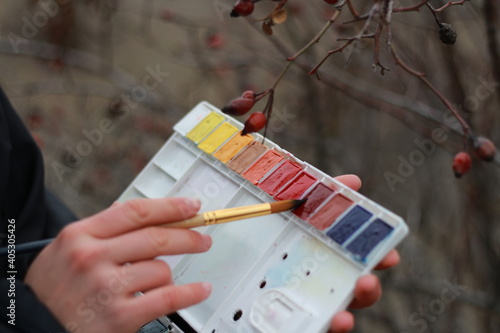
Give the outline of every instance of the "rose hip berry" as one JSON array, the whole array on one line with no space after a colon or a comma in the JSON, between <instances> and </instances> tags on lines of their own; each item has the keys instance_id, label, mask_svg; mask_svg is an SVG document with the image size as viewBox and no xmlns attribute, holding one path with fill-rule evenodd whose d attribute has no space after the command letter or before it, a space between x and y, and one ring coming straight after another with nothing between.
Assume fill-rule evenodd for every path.
<instances>
[{"instance_id":1,"label":"rose hip berry","mask_svg":"<svg viewBox=\"0 0 500 333\"><path fill-rule=\"evenodd\" d=\"M338 3L338 0L325 0L323 1L329 4L333 4L331 5L336 4Z\"/></svg>"},{"instance_id":2,"label":"rose hip berry","mask_svg":"<svg viewBox=\"0 0 500 333\"><path fill-rule=\"evenodd\" d=\"M212 49L219 49L223 47L225 43L225 39L223 34L219 32L211 34L207 37L207 38L206 42L208 47Z\"/></svg>"},{"instance_id":3,"label":"rose hip berry","mask_svg":"<svg viewBox=\"0 0 500 333\"><path fill-rule=\"evenodd\" d=\"M248 16L252 14L254 10L254 3L250 0L239 0L233 8L230 14L231 17L237 17L241 16L243 17Z\"/></svg>"},{"instance_id":4,"label":"rose hip berry","mask_svg":"<svg viewBox=\"0 0 500 333\"><path fill-rule=\"evenodd\" d=\"M455 155L453 162L453 166L452 167L456 178L459 178L465 174L468 173L471 167L471 158L469 154L465 152L461 151Z\"/></svg>"},{"instance_id":5,"label":"rose hip berry","mask_svg":"<svg viewBox=\"0 0 500 333\"><path fill-rule=\"evenodd\" d=\"M267 119L264 113L260 112L256 112L252 114L251 114L249 118L245 121L243 132L242 130L242 135L247 135L245 134L256 132L264 128L267 122Z\"/></svg>"},{"instance_id":6,"label":"rose hip berry","mask_svg":"<svg viewBox=\"0 0 500 333\"><path fill-rule=\"evenodd\" d=\"M240 116L246 114L252 108L255 103L254 99L239 97L235 99L234 99L227 104L227 105L222 108L222 112L231 115L236 116Z\"/></svg>"},{"instance_id":7,"label":"rose hip berry","mask_svg":"<svg viewBox=\"0 0 500 333\"><path fill-rule=\"evenodd\" d=\"M255 92L251 90L248 90L244 92L241 96L242 98L246 98L254 100L255 98Z\"/></svg>"},{"instance_id":8,"label":"rose hip berry","mask_svg":"<svg viewBox=\"0 0 500 333\"><path fill-rule=\"evenodd\" d=\"M495 154L496 150L495 146L492 141L482 136L481 136L474 138L474 148L476 156L480 159L484 161L490 162L493 161Z\"/></svg>"}]
</instances>

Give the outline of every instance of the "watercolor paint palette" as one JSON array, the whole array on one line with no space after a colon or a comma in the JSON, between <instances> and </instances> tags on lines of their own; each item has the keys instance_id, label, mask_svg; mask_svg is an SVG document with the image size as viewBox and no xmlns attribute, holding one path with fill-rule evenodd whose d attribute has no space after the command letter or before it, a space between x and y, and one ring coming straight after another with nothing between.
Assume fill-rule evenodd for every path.
<instances>
[{"instance_id":1,"label":"watercolor paint palette","mask_svg":"<svg viewBox=\"0 0 500 333\"><path fill-rule=\"evenodd\" d=\"M349 188L258 134L241 136L243 125L206 102L201 102L174 126L174 133L144 169L122 194L118 201L124 201L134 198L154 198L170 196L196 197L202 201L201 212L278 200L308 198L306 203L294 211L260 217L224 224L196 228L201 232L209 234L213 237L213 246L210 251L200 254L160 257L171 266L175 282L179 284L201 281L211 282L213 288L212 295L204 302L180 311L175 316L184 326L166 317L158 319L168 324L169 332L225 333L230 332L257 332L274 333L325 332L333 315L347 306L352 298L356 280L367 273L408 234L408 227L401 218Z\"/></svg>"}]
</instances>

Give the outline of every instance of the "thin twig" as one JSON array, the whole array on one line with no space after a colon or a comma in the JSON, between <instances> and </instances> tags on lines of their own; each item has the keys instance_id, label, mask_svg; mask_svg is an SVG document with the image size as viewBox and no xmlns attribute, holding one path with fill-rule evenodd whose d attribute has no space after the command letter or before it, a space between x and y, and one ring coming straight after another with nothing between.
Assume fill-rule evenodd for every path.
<instances>
[{"instance_id":1,"label":"thin twig","mask_svg":"<svg viewBox=\"0 0 500 333\"><path fill-rule=\"evenodd\" d=\"M435 9L428 3L427 2L427 6L430 10L433 15L438 26L441 27L442 24L441 23L438 17L437 17Z\"/></svg>"},{"instance_id":2,"label":"thin twig","mask_svg":"<svg viewBox=\"0 0 500 333\"><path fill-rule=\"evenodd\" d=\"M350 11L354 18L358 19L360 15L359 14L359 13L354 6L351 1L352 0L348 0L347 3L348 7Z\"/></svg>"},{"instance_id":3,"label":"thin twig","mask_svg":"<svg viewBox=\"0 0 500 333\"><path fill-rule=\"evenodd\" d=\"M379 56L380 50L380 39L383 27L382 24L377 24L377 29L374 35L375 44L374 45L374 62L372 68L376 69L377 65L380 69L381 76L385 74L385 71L389 71L389 69L382 65L381 61L380 60L380 54Z\"/></svg>"},{"instance_id":4,"label":"thin twig","mask_svg":"<svg viewBox=\"0 0 500 333\"><path fill-rule=\"evenodd\" d=\"M394 9L394 1L392 0L386 0L386 5L384 9L384 13L385 15L384 19L384 23L387 27L387 44L391 46L392 40L392 30L391 28L392 16Z\"/></svg>"},{"instance_id":5,"label":"thin twig","mask_svg":"<svg viewBox=\"0 0 500 333\"><path fill-rule=\"evenodd\" d=\"M317 72L318 70L327 59L332 55L336 53L341 52L355 40L356 39L347 39L345 43L341 46L336 49L328 51L326 56L307 74L309 75L316 74L317 76Z\"/></svg>"},{"instance_id":6,"label":"thin twig","mask_svg":"<svg viewBox=\"0 0 500 333\"><path fill-rule=\"evenodd\" d=\"M425 73L419 72L413 69L403 62L396 50L393 44L390 49L396 63L398 65L407 72L411 75L417 78L425 84L442 102L458 121L463 129L463 133L470 138L472 138L472 132L469 126L466 121L462 118L456 109L450 101L436 88L426 79Z\"/></svg>"},{"instance_id":7,"label":"thin twig","mask_svg":"<svg viewBox=\"0 0 500 333\"><path fill-rule=\"evenodd\" d=\"M449 2L448 3L437 9L433 9L437 12L440 12L451 6L460 5L460 6L466 4L464 3L470 1L468 0L463 0L459 1ZM493 1L495 0L491 0L489 1Z\"/></svg>"},{"instance_id":8,"label":"thin twig","mask_svg":"<svg viewBox=\"0 0 500 333\"><path fill-rule=\"evenodd\" d=\"M421 1L419 4L409 7L396 8L392 11L397 12L406 12L415 11L419 11L421 7L425 5L430 0L423 0L425 1Z\"/></svg>"},{"instance_id":9,"label":"thin twig","mask_svg":"<svg viewBox=\"0 0 500 333\"><path fill-rule=\"evenodd\" d=\"M306 45L294 55L288 58L288 62L280 74L275 81L271 88L274 91L281 80L298 57L299 57L315 44L319 42L319 41L329 28L330 28L340 15L341 11L341 8L337 8L337 9L333 15L323 27L317 35Z\"/></svg>"}]
</instances>

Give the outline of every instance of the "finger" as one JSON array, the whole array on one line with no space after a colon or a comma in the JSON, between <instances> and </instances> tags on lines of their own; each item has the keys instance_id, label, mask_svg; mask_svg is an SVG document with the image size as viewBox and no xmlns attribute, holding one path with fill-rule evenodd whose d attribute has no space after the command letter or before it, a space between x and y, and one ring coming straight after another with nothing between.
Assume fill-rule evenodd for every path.
<instances>
[{"instance_id":1,"label":"finger","mask_svg":"<svg viewBox=\"0 0 500 333\"><path fill-rule=\"evenodd\" d=\"M194 216L201 206L200 201L196 199L182 198L173 198L149 199L134 199L117 206L111 207L100 213L84 220L86 231L93 236L101 238L106 238L115 236L144 227L183 220Z\"/></svg>"},{"instance_id":2,"label":"finger","mask_svg":"<svg viewBox=\"0 0 500 333\"><path fill-rule=\"evenodd\" d=\"M351 331L354 327L354 317L351 312L346 311L342 311L338 313L333 317L330 327L330 333L345 333Z\"/></svg>"},{"instance_id":3,"label":"finger","mask_svg":"<svg viewBox=\"0 0 500 333\"><path fill-rule=\"evenodd\" d=\"M375 275L369 274L358 279L355 288L354 294L354 298L349 307L355 309L367 307L373 305L381 296L382 291L379 280Z\"/></svg>"},{"instance_id":4,"label":"finger","mask_svg":"<svg viewBox=\"0 0 500 333\"><path fill-rule=\"evenodd\" d=\"M129 306L130 313L134 313L134 320L136 320L139 326L161 316L167 314L172 313L180 309L199 303L204 300L210 295L212 288L209 283L193 283L184 285L173 285L167 286L153 290L131 300Z\"/></svg>"},{"instance_id":5,"label":"finger","mask_svg":"<svg viewBox=\"0 0 500 333\"><path fill-rule=\"evenodd\" d=\"M400 256L398 251L394 249L387 254L385 258L381 260L381 262L374 268L377 270L382 270L387 269L396 265L400 262Z\"/></svg>"},{"instance_id":6,"label":"finger","mask_svg":"<svg viewBox=\"0 0 500 333\"><path fill-rule=\"evenodd\" d=\"M354 190L357 191L361 188L362 183L359 177L355 175L342 175L334 178L336 180L340 182Z\"/></svg>"},{"instance_id":7,"label":"finger","mask_svg":"<svg viewBox=\"0 0 500 333\"><path fill-rule=\"evenodd\" d=\"M119 236L113 238L106 241L106 244L111 260L119 264L144 260L151 259L161 255L173 255L177 254L205 252L212 246L212 240L209 235L201 234L193 230L155 227L148 227Z\"/></svg>"},{"instance_id":8,"label":"finger","mask_svg":"<svg viewBox=\"0 0 500 333\"><path fill-rule=\"evenodd\" d=\"M123 290L117 291L128 295L132 295L138 292L146 292L150 290L168 285L172 285L174 283L170 267L164 262L160 260L149 260L128 265L124 265L119 271L120 283L123 287Z\"/></svg>"}]
</instances>

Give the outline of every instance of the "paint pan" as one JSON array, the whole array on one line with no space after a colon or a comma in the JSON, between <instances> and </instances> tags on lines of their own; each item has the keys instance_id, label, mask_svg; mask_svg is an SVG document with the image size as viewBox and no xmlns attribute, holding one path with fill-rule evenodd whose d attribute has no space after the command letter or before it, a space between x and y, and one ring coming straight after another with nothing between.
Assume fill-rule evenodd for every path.
<instances>
[{"instance_id":1,"label":"paint pan","mask_svg":"<svg viewBox=\"0 0 500 333\"><path fill-rule=\"evenodd\" d=\"M275 169L270 175L260 182L258 186L267 193L272 196L276 194L279 190L293 178L302 170L301 166L289 160L286 160Z\"/></svg>"},{"instance_id":2,"label":"paint pan","mask_svg":"<svg viewBox=\"0 0 500 333\"><path fill-rule=\"evenodd\" d=\"M248 145L253 141L253 136L249 135L241 135L241 132L239 132L230 139L227 143L214 153L214 156L222 162L225 163L229 162L230 160Z\"/></svg>"},{"instance_id":3,"label":"paint pan","mask_svg":"<svg viewBox=\"0 0 500 333\"><path fill-rule=\"evenodd\" d=\"M377 219L368 226L351 242L347 245L347 249L362 260L365 260L368 254L384 239L393 231L392 227L380 219Z\"/></svg>"},{"instance_id":4,"label":"paint pan","mask_svg":"<svg viewBox=\"0 0 500 333\"><path fill-rule=\"evenodd\" d=\"M372 214L361 206L356 206L351 210L336 224L327 233L328 236L335 241L340 244L342 244L355 232L366 222L371 218Z\"/></svg>"},{"instance_id":5,"label":"paint pan","mask_svg":"<svg viewBox=\"0 0 500 333\"><path fill-rule=\"evenodd\" d=\"M334 191L333 189L327 186L323 183L318 183L310 193L306 195L307 199L305 203L292 212L303 220L307 220L314 212Z\"/></svg>"},{"instance_id":6,"label":"paint pan","mask_svg":"<svg viewBox=\"0 0 500 333\"><path fill-rule=\"evenodd\" d=\"M301 198L302 194L308 190L317 180L317 178L302 170L294 179L275 196L275 199L278 201L282 200L297 199Z\"/></svg>"},{"instance_id":7,"label":"paint pan","mask_svg":"<svg viewBox=\"0 0 500 333\"><path fill-rule=\"evenodd\" d=\"M200 149L209 154L211 154L228 139L238 131L236 127L232 125L227 122L223 123L202 141L198 146Z\"/></svg>"},{"instance_id":8,"label":"paint pan","mask_svg":"<svg viewBox=\"0 0 500 333\"><path fill-rule=\"evenodd\" d=\"M212 112L214 112L208 104L201 102L190 112L185 115L179 122L174 125L174 130L179 133L183 136L185 136L206 117Z\"/></svg>"},{"instance_id":9,"label":"paint pan","mask_svg":"<svg viewBox=\"0 0 500 333\"><path fill-rule=\"evenodd\" d=\"M251 182L255 184L261 179L276 165L284 159L283 155L280 154L274 150L269 150L253 164L241 175Z\"/></svg>"},{"instance_id":10,"label":"paint pan","mask_svg":"<svg viewBox=\"0 0 500 333\"><path fill-rule=\"evenodd\" d=\"M240 174L260 156L269 149L262 144L256 141L253 141L229 162L227 166L234 171Z\"/></svg>"},{"instance_id":11,"label":"paint pan","mask_svg":"<svg viewBox=\"0 0 500 333\"><path fill-rule=\"evenodd\" d=\"M188 133L186 137L196 143L198 143L204 138L221 123L226 119L223 116L215 112L211 112Z\"/></svg>"},{"instance_id":12,"label":"paint pan","mask_svg":"<svg viewBox=\"0 0 500 333\"><path fill-rule=\"evenodd\" d=\"M353 204L352 200L341 194L337 193L326 202L307 222L320 230L324 230L328 228L341 214Z\"/></svg>"}]
</instances>

